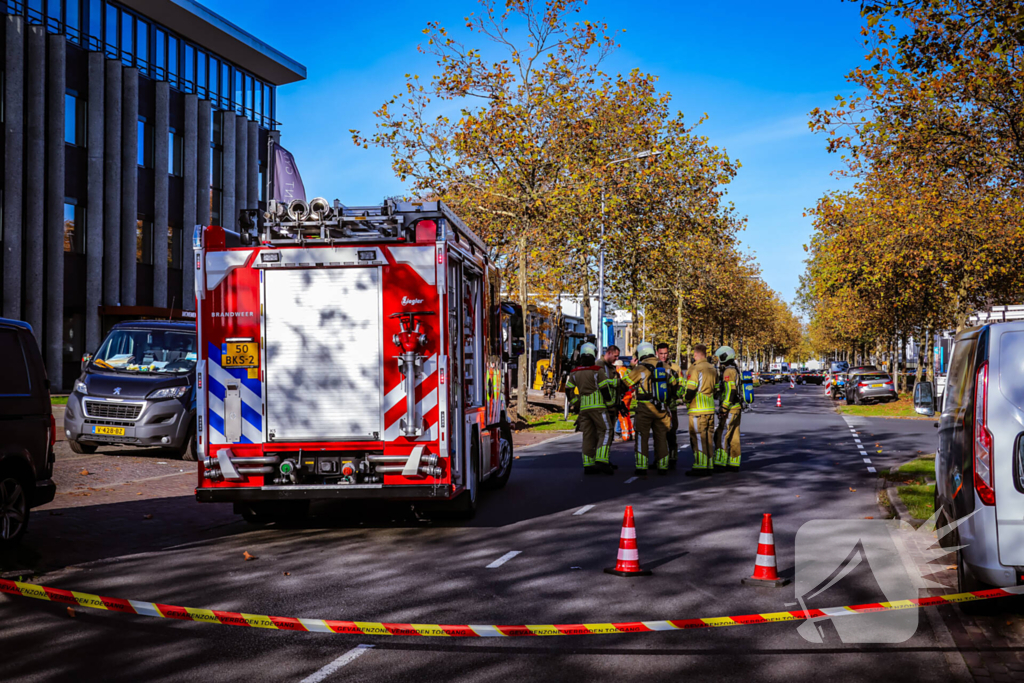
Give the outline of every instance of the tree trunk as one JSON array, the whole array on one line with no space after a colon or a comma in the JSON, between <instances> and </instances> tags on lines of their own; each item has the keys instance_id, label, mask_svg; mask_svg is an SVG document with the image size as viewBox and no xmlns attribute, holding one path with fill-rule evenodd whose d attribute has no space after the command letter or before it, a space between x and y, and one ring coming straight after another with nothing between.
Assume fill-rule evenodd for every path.
<instances>
[{"instance_id":1,"label":"tree trunk","mask_svg":"<svg viewBox=\"0 0 1024 683\"><path fill-rule=\"evenodd\" d=\"M584 268L583 289L581 296L581 310L585 324L585 330L587 334L598 334L598 346L603 349L603 344L600 343L600 331L596 332L594 331L592 323L591 297L589 277ZM598 331L601 327L601 316L599 315Z\"/></svg>"},{"instance_id":2,"label":"tree trunk","mask_svg":"<svg viewBox=\"0 0 1024 683\"><path fill-rule=\"evenodd\" d=\"M919 334L915 339L915 343L917 347L917 353L918 357L915 372L915 386L921 381L922 373L924 366L924 340Z\"/></svg>"},{"instance_id":3,"label":"tree trunk","mask_svg":"<svg viewBox=\"0 0 1024 683\"><path fill-rule=\"evenodd\" d=\"M519 240L517 246L518 278L518 296L524 319L524 334L527 352L532 347L531 338L531 332L529 328L528 299L527 272L527 243L526 236L522 235ZM528 401L529 365L530 354L526 353L520 358L519 367L519 378L517 396L517 411L521 419L525 420L528 413Z\"/></svg>"},{"instance_id":4,"label":"tree trunk","mask_svg":"<svg viewBox=\"0 0 1024 683\"><path fill-rule=\"evenodd\" d=\"M904 332L900 337L900 365L901 371L900 375L901 385L900 383L902 393L908 391L906 374L907 344L906 334Z\"/></svg>"},{"instance_id":5,"label":"tree trunk","mask_svg":"<svg viewBox=\"0 0 1024 683\"><path fill-rule=\"evenodd\" d=\"M681 369L682 365L682 359L681 359L683 339L683 299L680 291L675 292L677 299L677 310L676 333L676 363Z\"/></svg>"}]
</instances>

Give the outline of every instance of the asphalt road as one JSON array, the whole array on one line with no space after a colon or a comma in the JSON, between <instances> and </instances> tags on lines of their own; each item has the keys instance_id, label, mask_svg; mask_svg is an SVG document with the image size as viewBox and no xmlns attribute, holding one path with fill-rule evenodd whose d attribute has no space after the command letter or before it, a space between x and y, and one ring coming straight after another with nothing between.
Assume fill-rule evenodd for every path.
<instances>
[{"instance_id":1,"label":"asphalt road","mask_svg":"<svg viewBox=\"0 0 1024 683\"><path fill-rule=\"evenodd\" d=\"M202 506L181 495L143 503L158 517L130 547L144 551L118 554L121 531L114 520L110 538L84 525L73 566L36 577L39 583L68 589L175 605L281 616L411 623L534 624L695 618L801 609L794 587L762 588L740 585L752 573L762 513L772 513L781 575L793 578L796 537L802 526L882 517L876 499L877 469L893 466L935 446L931 421L860 420L837 415L819 387L762 389L754 410L743 416L744 471L695 480L681 474L633 480L631 444L615 444L612 459L621 466L615 476L583 476L576 435L521 451L507 488L485 493L478 516L470 523L435 518L404 506L320 505L302 526L252 528L232 517L227 506ZM272 680L276 681L413 680L505 681L516 680L713 680L772 681L817 680L825 676L846 680L948 681L958 675L943 631L923 616L909 635L889 634L890 642L854 643L829 620L797 631L798 623L624 635L470 640L328 635L204 625L78 609L72 618L63 605L0 596L0 681ZM866 562L842 581L803 603L810 607L828 607L886 600ZM620 578L602 572L614 564L624 506L634 506L641 564L655 572L650 578ZM88 514L112 520L142 516L141 502L93 506ZM59 544L30 536L25 542L43 565ZM689 447L682 448L680 464L692 462ZM45 517L31 534L46 534ZM518 554L488 569L514 550Z\"/></svg>"}]
</instances>

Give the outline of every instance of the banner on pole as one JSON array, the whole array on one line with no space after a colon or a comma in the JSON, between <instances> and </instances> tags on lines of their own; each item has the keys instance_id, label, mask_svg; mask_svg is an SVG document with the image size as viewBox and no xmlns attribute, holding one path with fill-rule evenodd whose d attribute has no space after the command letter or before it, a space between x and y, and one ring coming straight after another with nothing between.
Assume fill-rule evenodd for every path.
<instances>
[{"instance_id":1,"label":"banner on pole","mask_svg":"<svg viewBox=\"0 0 1024 683\"><path fill-rule=\"evenodd\" d=\"M304 185L292 154L280 145L274 144L273 163L273 199L277 202L287 204L296 199L306 200Z\"/></svg>"}]
</instances>

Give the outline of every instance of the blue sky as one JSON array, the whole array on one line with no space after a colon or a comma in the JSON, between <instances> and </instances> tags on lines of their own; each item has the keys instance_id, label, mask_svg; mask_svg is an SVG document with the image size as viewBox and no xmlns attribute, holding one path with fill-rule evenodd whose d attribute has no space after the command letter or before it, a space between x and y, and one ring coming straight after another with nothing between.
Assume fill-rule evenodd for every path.
<instances>
[{"instance_id":1,"label":"blue sky","mask_svg":"<svg viewBox=\"0 0 1024 683\"><path fill-rule=\"evenodd\" d=\"M850 91L842 76L864 59L858 4L833 0L792 0L782 3L746 0L717 3L689 1L642 3L595 0L584 11L585 18L606 21L611 29L625 29L619 40L621 47L604 65L606 72L627 72L635 67L660 76L659 87L672 93L674 105L694 121L705 111L711 118L699 129L744 164L728 195L750 222L742 237L745 247L755 253L767 283L790 302L795 295L811 224L801 213L826 191L849 185L831 174L840 164L839 156L827 154L825 137L809 133L806 114L813 108L831 106L837 93ZM309 195L340 199L347 204L369 204L404 190L391 171L389 154L380 149L363 150L352 145L348 129L373 131L373 110L402 88L405 73L431 74L433 63L415 50L428 19L457 29L463 17L479 8L473 0L442 0L430 3L395 0L385 3L320 0L289 0L287 18L281 17L282 0L199 0L204 4L308 67L308 81L279 88L278 118L283 122L282 143L294 153Z\"/></svg>"}]
</instances>

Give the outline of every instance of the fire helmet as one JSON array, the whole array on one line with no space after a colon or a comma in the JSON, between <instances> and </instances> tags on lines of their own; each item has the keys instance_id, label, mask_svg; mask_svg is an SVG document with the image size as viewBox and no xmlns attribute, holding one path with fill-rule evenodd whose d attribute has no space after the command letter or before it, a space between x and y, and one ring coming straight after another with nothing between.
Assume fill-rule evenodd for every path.
<instances>
[{"instance_id":1,"label":"fire helmet","mask_svg":"<svg viewBox=\"0 0 1024 683\"><path fill-rule=\"evenodd\" d=\"M588 342L583 344L580 348L580 356L587 356L596 357L597 351L595 344Z\"/></svg>"},{"instance_id":2,"label":"fire helmet","mask_svg":"<svg viewBox=\"0 0 1024 683\"><path fill-rule=\"evenodd\" d=\"M642 342L637 347L637 355L638 359L642 359L656 355L654 347L650 342Z\"/></svg>"},{"instance_id":3,"label":"fire helmet","mask_svg":"<svg viewBox=\"0 0 1024 683\"><path fill-rule=\"evenodd\" d=\"M714 356L722 363L735 360L736 355L734 349L728 346L721 346L714 352Z\"/></svg>"}]
</instances>

